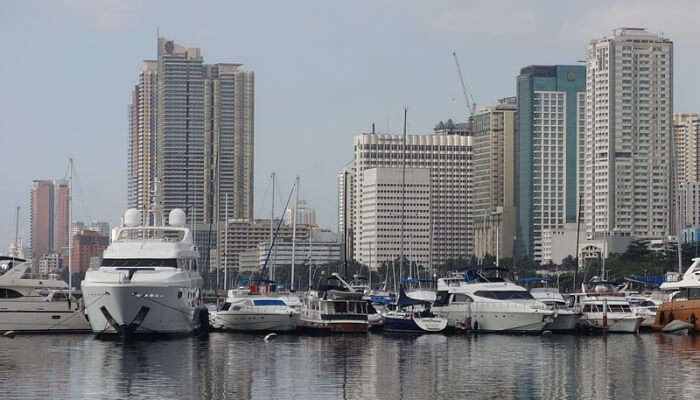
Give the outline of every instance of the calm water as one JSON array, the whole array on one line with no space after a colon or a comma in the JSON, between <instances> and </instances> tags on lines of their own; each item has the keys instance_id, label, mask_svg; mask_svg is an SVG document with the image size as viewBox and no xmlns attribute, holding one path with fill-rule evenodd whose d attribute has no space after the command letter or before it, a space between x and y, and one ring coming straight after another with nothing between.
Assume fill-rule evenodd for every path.
<instances>
[{"instance_id":1,"label":"calm water","mask_svg":"<svg viewBox=\"0 0 700 400\"><path fill-rule=\"evenodd\" d=\"M99 341L90 335L18 336L14 339L0 339L0 398L13 399L153 399L157 398L250 399L372 399L555 398L651 398L700 399L700 337L668 336L657 334L594 336L553 335L549 336L512 336L504 335L403 337L378 335L318 337L283 335L266 344L260 335L213 333L207 338L188 338L128 343Z\"/></svg>"}]
</instances>

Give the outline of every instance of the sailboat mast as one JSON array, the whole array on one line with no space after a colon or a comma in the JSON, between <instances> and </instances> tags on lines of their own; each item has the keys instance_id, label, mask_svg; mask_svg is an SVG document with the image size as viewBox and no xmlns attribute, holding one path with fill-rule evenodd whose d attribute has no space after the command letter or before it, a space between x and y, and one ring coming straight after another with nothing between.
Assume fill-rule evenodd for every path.
<instances>
[{"instance_id":1,"label":"sailboat mast","mask_svg":"<svg viewBox=\"0 0 700 400\"><path fill-rule=\"evenodd\" d=\"M292 243L291 266L291 279L290 290L294 292L295 263L295 246L296 236L297 214L297 209L299 201L299 189L300 179L298 175L296 178L296 200L293 208L292 223ZM309 239L312 233L309 230Z\"/></svg>"},{"instance_id":2,"label":"sailboat mast","mask_svg":"<svg viewBox=\"0 0 700 400\"><path fill-rule=\"evenodd\" d=\"M229 193L226 193L225 204L225 229L224 252L224 292L227 297L228 279L227 273L228 267L228 253L227 249L228 237L228 231L229 209L228 207L229 203Z\"/></svg>"},{"instance_id":3,"label":"sailboat mast","mask_svg":"<svg viewBox=\"0 0 700 400\"><path fill-rule=\"evenodd\" d=\"M405 106L404 109L403 140L402 151L403 154L402 169L401 203L400 237L399 276L399 281L403 280L402 276L402 272L404 255L404 229L405 207L405 190L406 156L406 129L407 109Z\"/></svg>"},{"instance_id":4,"label":"sailboat mast","mask_svg":"<svg viewBox=\"0 0 700 400\"><path fill-rule=\"evenodd\" d=\"M72 294L72 245L73 241L72 226L72 203L73 169L73 159L69 157L69 181L68 200L69 204L68 213L68 287L68 297L70 302Z\"/></svg>"},{"instance_id":5,"label":"sailboat mast","mask_svg":"<svg viewBox=\"0 0 700 400\"><path fill-rule=\"evenodd\" d=\"M270 226L270 245L273 246L274 226L273 228L274 220L274 211L275 189L275 177L276 175L274 171L271 175L272 183L272 199L271 203ZM269 279L272 280L274 275L273 274L273 265L269 270ZM271 247L271 251L274 249ZM274 266L274 259L273 264Z\"/></svg>"},{"instance_id":6,"label":"sailboat mast","mask_svg":"<svg viewBox=\"0 0 700 400\"><path fill-rule=\"evenodd\" d=\"M18 237L19 227L19 220L20 206L16 206L16 220L15 239L15 251L18 256L19 256L19 241Z\"/></svg>"}]
</instances>

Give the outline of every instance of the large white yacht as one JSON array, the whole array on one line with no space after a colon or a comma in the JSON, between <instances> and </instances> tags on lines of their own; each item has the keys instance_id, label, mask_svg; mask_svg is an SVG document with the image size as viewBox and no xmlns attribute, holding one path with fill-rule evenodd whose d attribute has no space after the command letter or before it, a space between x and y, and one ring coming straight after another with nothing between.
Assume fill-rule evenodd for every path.
<instances>
[{"instance_id":1,"label":"large white yacht","mask_svg":"<svg viewBox=\"0 0 700 400\"><path fill-rule=\"evenodd\" d=\"M213 313L210 318L212 327L223 330L242 331L292 331L296 329L300 313L288 305L284 298L259 292L247 287L229 290L226 300L219 310Z\"/></svg>"},{"instance_id":2,"label":"large white yacht","mask_svg":"<svg viewBox=\"0 0 700 400\"><path fill-rule=\"evenodd\" d=\"M556 313L541 302L535 300L526 289L500 276L487 277L483 272L469 272L465 274L455 274L449 277L438 279L438 287L437 298L431 310L437 315L448 319L448 326L482 331L505 332L541 332L546 325L554 321Z\"/></svg>"},{"instance_id":3,"label":"large white yacht","mask_svg":"<svg viewBox=\"0 0 700 400\"><path fill-rule=\"evenodd\" d=\"M68 290L68 286L63 280L49 279L42 279L31 275L31 261L16 257L4 257L0 258L0 315L0 331L31 332L70 332L89 331L90 327L83 312L82 303L75 295Z\"/></svg>"},{"instance_id":4,"label":"large white yacht","mask_svg":"<svg viewBox=\"0 0 700 400\"><path fill-rule=\"evenodd\" d=\"M140 212L130 208L125 214L123 226L114 229L112 242L104 252L102 264L99 269L88 271L82 283L82 289L85 300L86 310L93 332L100 334L118 334L125 336L136 334L186 334L201 328L208 328L208 311L201 301L201 289L203 280L197 269L198 253L195 248L192 231L185 226L185 213L177 208L170 212L167 227L162 221L162 214L159 207L155 206L145 221L153 221L152 225L142 223Z\"/></svg>"}]
</instances>

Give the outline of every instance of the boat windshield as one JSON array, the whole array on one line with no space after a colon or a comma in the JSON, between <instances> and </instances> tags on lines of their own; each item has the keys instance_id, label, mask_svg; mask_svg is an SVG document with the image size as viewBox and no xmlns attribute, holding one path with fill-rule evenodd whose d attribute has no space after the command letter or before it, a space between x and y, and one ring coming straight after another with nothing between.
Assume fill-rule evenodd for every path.
<instances>
[{"instance_id":1,"label":"boat windshield","mask_svg":"<svg viewBox=\"0 0 700 400\"><path fill-rule=\"evenodd\" d=\"M475 296L499 300L530 300L534 299L528 291L522 290L514 290L492 291L487 291L481 290L474 293Z\"/></svg>"},{"instance_id":2,"label":"boat windshield","mask_svg":"<svg viewBox=\"0 0 700 400\"><path fill-rule=\"evenodd\" d=\"M277 299L262 299L258 300L253 300L253 304L256 306L286 306L285 302L283 300Z\"/></svg>"},{"instance_id":3,"label":"boat windshield","mask_svg":"<svg viewBox=\"0 0 700 400\"><path fill-rule=\"evenodd\" d=\"M173 258L165 258L161 259L151 258L126 258L122 259L110 258L106 258L102 260L102 266L107 267L170 267L175 268L178 266L177 259Z\"/></svg>"}]
</instances>

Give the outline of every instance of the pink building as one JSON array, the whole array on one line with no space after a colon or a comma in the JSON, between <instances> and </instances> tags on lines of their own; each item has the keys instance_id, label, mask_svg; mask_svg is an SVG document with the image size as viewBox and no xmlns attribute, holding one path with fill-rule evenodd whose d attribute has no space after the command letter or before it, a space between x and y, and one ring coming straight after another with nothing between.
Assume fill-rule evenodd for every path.
<instances>
[{"instance_id":1,"label":"pink building","mask_svg":"<svg viewBox=\"0 0 700 400\"><path fill-rule=\"evenodd\" d=\"M32 258L36 265L44 255L54 252L58 253L67 252L69 232L69 190L68 183L63 180L34 180L31 192L31 203L30 219Z\"/></svg>"}]
</instances>

